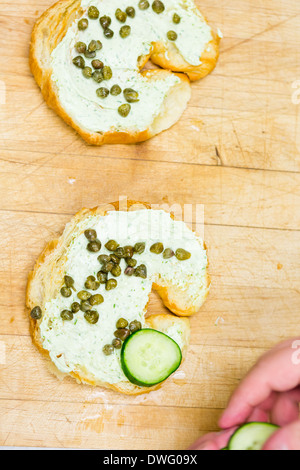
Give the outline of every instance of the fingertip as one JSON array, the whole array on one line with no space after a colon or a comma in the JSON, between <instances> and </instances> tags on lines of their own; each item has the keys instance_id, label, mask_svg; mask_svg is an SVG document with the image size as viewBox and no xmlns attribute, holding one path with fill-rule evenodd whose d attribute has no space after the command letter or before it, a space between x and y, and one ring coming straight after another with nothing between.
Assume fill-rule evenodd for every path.
<instances>
[{"instance_id":1,"label":"fingertip","mask_svg":"<svg viewBox=\"0 0 300 470\"><path fill-rule=\"evenodd\" d=\"M266 443L263 448L263 450L300 450L300 421L296 421L280 429L274 433Z\"/></svg>"},{"instance_id":2,"label":"fingertip","mask_svg":"<svg viewBox=\"0 0 300 470\"><path fill-rule=\"evenodd\" d=\"M243 424L247 419L248 415L249 417L249 412L248 412L241 410L233 412L231 407L229 406L223 413L219 420L219 427L222 429L226 429Z\"/></svg>"}]
</instances>

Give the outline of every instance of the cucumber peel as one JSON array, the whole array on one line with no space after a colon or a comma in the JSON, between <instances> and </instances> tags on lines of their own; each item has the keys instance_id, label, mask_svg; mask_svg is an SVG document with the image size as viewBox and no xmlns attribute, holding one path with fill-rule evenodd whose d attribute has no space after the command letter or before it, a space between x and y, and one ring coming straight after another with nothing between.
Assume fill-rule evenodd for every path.
<instances>
[{"instance_id":1,"label":"cucumber peel","mask_svg":"<svg viewBox=\"0 0 300 470\"><path fill-rule=\"evenodd\" d=\"M243 425L239 427L231 437L228 443L227 448L229 450L261 450L266 442L271 436L275 432L280 428L276 425L269 423L255 422L251 422Z\"/></svg>"}]
</instances>

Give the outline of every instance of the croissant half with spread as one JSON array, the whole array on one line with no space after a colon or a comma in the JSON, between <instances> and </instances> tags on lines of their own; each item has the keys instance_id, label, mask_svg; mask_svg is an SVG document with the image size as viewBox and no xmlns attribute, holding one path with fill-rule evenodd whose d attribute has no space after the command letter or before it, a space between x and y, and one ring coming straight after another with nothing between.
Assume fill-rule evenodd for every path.
<instances>
[{"instance_id":1,"label":"croissant half with spread","mask_svg":"<svg viewBox=\"0 0 300 470\"><path fill-rule=\"evenodd\" d=\"M214 33L192 0L91 0L61 0L45 12L37 22L33 30L30 51L30 63L31 69L47 103L89 143L99 145L106 143L134 143L148 139L173 125L185 110L191 94L190 80L200 79L212 71L217 63L220 37ZM142 70L149 59L162 69Z\"/></svg>"},{"instance_id":2,"label":"croissant half with spread","mask_svg":"<svg viewBox=\"0 0 300 470\"><path fill-rule=\"evenodd\" d=\"M162 210L154 210L145 204L128 202L126 210L120 210L117 202L108 207L100 206L92 210L85 209L79 212L66 227L61 237L50 242L42 253L29 277L26 302L29 310L33 340L43 354L49 356L58 371L76 378L80 382L107 387L128 394L139 394L155 389L173 372L178 368L185 357L189 342L190 330L188 317L199 310L209 291L208 261L204 242L181 221L177 221L168 213ZM152 287L158 292L164 304L173 314L150 315L147 308Z\"/></svg>"}]
</instances>

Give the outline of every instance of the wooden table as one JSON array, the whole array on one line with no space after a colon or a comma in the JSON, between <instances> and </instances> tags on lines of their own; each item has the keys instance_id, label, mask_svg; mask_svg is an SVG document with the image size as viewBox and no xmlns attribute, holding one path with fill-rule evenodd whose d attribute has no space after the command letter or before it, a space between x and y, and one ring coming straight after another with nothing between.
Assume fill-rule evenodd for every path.
<instances>
[{"instance_id":1,"label":"wooden table","mask_svg":"<svg viewBox=\"0 0 300 470\"><path fill-rule=\"evenodd\" d=\"M51 0L14 0L1 2L0 141L0 209L1 213L0 272L1 289L0 312L0 445L96 448L184 449L201 434L217 429L217 421L231 393L249 368L263 352L279 341L299 333L300 293L299 289L300 171L300 101L300 54L300 0L203 0L201 9L215 28L219 27L224 35L218 67L210 76L192 86L192 99L181 120L170 130L145 143L133 146L106 146L99 148L86 145L81 138L46 106L28 68L28 47L32 26L41 13L52 4ZM188 357L181 370L160 390L141 397L129 397L76 383L70 379L59 381L50 371L47 363L31 343L24 303L27 274L46 242L59 233L72 215L83 206L92 207L99 203L117 200L120 195L159 204L205 204L205 238L209 247L212 288L208 300L199 313L191 319L192 339ZM156 313L164 308L154 295L149 309Z\"/></svg>"}]
</instances>

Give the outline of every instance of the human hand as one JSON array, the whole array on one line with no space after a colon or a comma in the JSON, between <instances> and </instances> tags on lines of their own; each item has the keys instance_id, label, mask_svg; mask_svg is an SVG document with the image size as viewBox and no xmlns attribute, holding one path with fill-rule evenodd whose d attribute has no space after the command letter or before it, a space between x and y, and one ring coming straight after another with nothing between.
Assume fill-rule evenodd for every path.
<instances>
[{"instance_id":1,"label":"human hand","mask_svg":"<svg viewBox=\"0 0 300 470\"><path fill-rule=\"evenodd\" d=\"M203 436L196 441L188 450L220 450L226 447L230 437L236 429L236 427L231 428L220 432L210 433Z\"/></svg>"},{"instance_id":2,"label":"human hand","mask_svg":"<svg viewBox=\"0 0 300 470\"><path fill-rule=\"evenodd\" d=\"M221 428L225 429L240 425L246 422L254 421L271 422L282 427L274 433L264 446L264 450L300 450L300 428L299 413L300 391L300 355L296 348L300 346L300 337L280 344L263 356L244 379L234 393L228 405L219 422Z\"/></svg>"}]
</instances>

